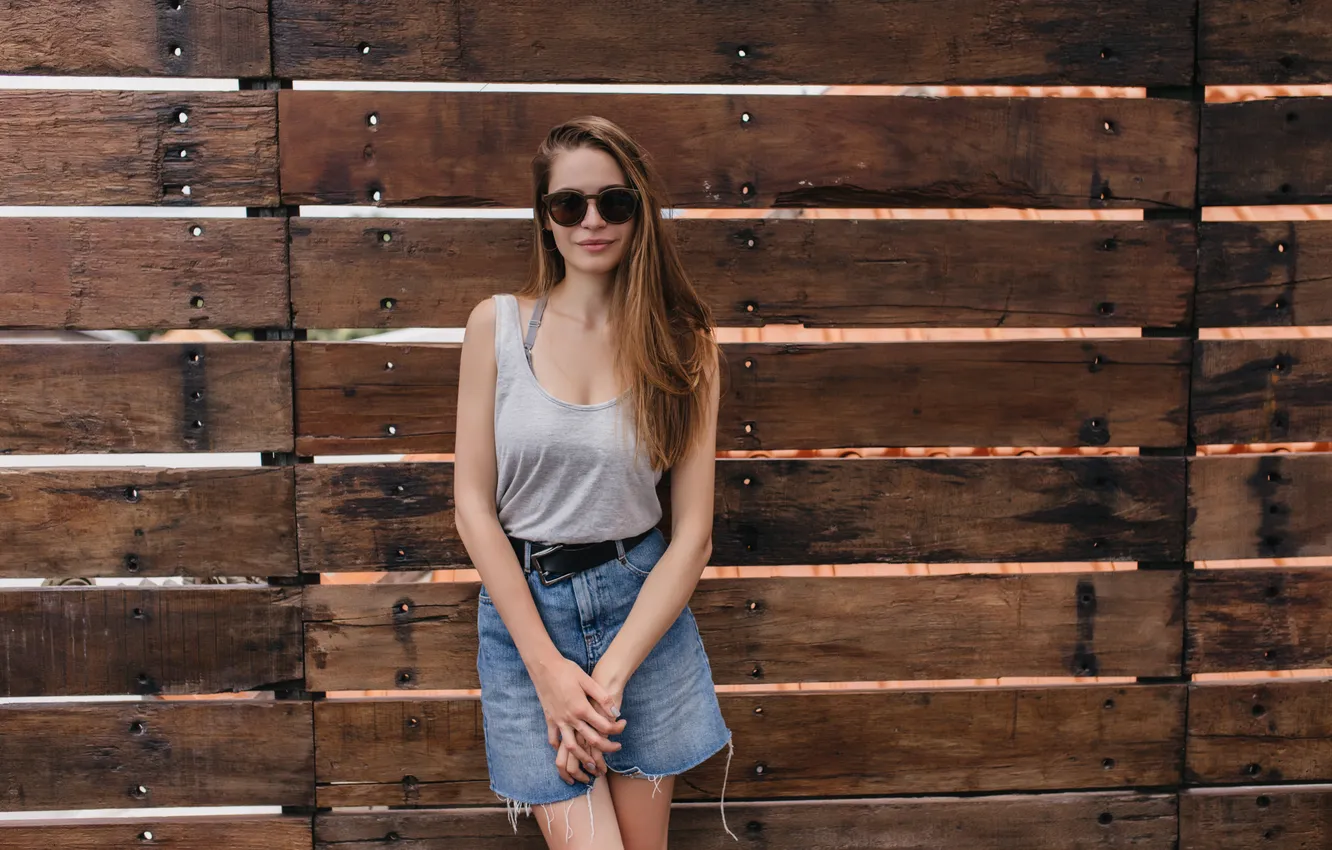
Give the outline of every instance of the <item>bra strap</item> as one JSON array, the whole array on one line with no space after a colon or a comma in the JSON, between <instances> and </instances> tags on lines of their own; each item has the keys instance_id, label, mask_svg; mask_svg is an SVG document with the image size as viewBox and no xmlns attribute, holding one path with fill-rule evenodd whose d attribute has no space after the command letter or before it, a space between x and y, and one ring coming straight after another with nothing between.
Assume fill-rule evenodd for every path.
<instances>
[{"instance_id":1,"label":"bra strap","mask_svg":"<svg viewBox=\"0 0 1332 850\"><path fill-rule=\"evenodd\" d=\"M525 353L530 365L531 362L531 350L534 343L537 331L541 323L548 296L547 294L541 296L535 304L533 312L528 324L528 328L523 342Z\"/></svg>"}]
</instances>

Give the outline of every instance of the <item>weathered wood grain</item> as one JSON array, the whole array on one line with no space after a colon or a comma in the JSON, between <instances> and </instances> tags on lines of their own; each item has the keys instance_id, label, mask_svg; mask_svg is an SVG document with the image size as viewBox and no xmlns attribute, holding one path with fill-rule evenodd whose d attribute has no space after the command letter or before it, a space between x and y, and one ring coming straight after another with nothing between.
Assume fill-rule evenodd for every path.
<instances>
[{"instance_id":1,"label":"weathered wood grain","mask_svg":"<svg viewBox=\"0 0 1332 850\"><path fill-rule=\"evenodd\" d=\"M1180 0L1118 2L1087 16L1074 5L1013 1L998 9L977 0L940 5L909 2L783 2L758 15L743 0L671 6L669 15L649 0L637 0L599 8L595 16L569 16L538 0L493 5L475 0L405 0L391 17L326 0L277 0L273 5L277 75L298 78L490 81L503 82L908 84L935 83L1158 85L1187 83L1191 78L1193 6Z\"/></svg>"},{"instance_id":2,"label":"weathered wood grain","mask_svg":"<svg viewBox=\"0 0 1332 850\"><path fill-rule=\"evenodd\" d=\"M1175 796L1129 792L1091 792L1058 794L1000 795L972 798L889 798L859 801L772 802L726 803L726 825L745 842L773 850L805 850L812 847L845 850L891 847L900 850L935 850L942 847L967 847L976 850L1010 850L1016 846L1033 850L1091 850L1095 848L1136 848L1140 850L1171 850L1177 832ZM519 819L515 836L503 809L444 809L427 811L329 812L315 815L315 850L394 848L413 842L436 847L464 838L474 850L546 850L537 823L541 810ZM736 846L724 830L716 803L682 803L672 806L669 835L672 846L712 850Z\"/></svg>"},{"instance_id":3,"label":"weathered wood grain","mask_svg":"<svg viewBox=\"0 0 1332 850\"><path fill-rule=\"evenodd\" d=\"M292 701L218 700L180 703L0 704L0 810L17 811L224 805L311 805L313 801L313 739L311 703Z\"/></svg>"},{"instance_id":4,"label":"weathered wood grain","mask_svg":"<svg viewBox=\"0 0 1332 850\"><path fill-rule=\"evenodd\" d=\"M1198 57L1200 82L1207 85L1251 85L1332 83L1332 52L1328 49L1332 36L1332 8L1325 3L1296 0L1253 0L1240 4L1219 0L1201 0L1198 11L1199 51Z\"/></svg>"},{"instance_id":5,"label":"weathered wood grain","mask_svg":"<svg viewBox=\"0 0 1332 850\"><path fill-rule=\"evenodd\" d=\"M0 175L0 205L154 205L177 206L220 205L271 206L278 205L277 102L273 91L200 92L196 91L88 91L0 90Z\"/></svg>"},{"instance_id":6,"label":"weathered wood grain","mask_svg":"<svg viewBox=\"0 0 1332 850\"><path fill-rule=\"evenodd\" d=\"M1199 256L1195 320L1198 327L1269 326L1306 326L1332 323L1332 222L1222 222L1204 223L1199 226Z\"/></svg>"},{"instance_id":7,"label":"weathered wood grain","mask_svg":"<svg viewBox=\"0 0 1332 850\"><path fill-rule=\"evenodd\" d=\"M671 205L685 207L923 207L1180 208L1194 205L1198 106L1169 99L822 97L795 95L697 95L450 92L385 92L285 90L280 92L283 204L374 203L401 206L532 206L531 188L514 176L530 172L530 159L548 129L578 114L608 115L656 153Z\"/></svg>"},{"instance_id":8,"label":"weathered wood grain","mask_svg":"<svg viewBox=\"0 0 1332 850\"><path fill-rule=\"evenodd\" d=\"M1332 340L1315 338L1285 339L1213 339L1195 341L1191 398L1190 423L1193 440L1198 444L1218 444L1332 440Z\"/></svg>"},{"instance_id":9,"label":"weathered wood grain","mask_svg":"<svg viewBox=\"0 0 1332 850\"><path fill-rule=\"evenodd\" d=\"M1180 326L1189 322L1197 247L1192 224L1166 221L1026 222L862 220L666 220L675 233L683 263L721 326L801 323L808 326L879 327ZM525 277L532 247L531 220L315 219L292 221L292 302L302 327L463 327L473 306L494 293L512 290Z\"/></svg>"},{"instance_id":10,"label":"weathered wood grain","mask_svg":"<svg viewBox=\"0 0 1332 850\"><path fill-rule=\"evenodd\" d=\"M953 561L1182 560L1185 513L1184 466L1180 458L1100 457L836 459L719 459L717 464L712 562L719 565L767 565L819 563ZM305 571L421 570L472 566L453 523L453 466L449 463L303 464L295 469L301 565ZM671 503L667 486L658 495L664 509Z\"/></svg>"},{"instance_id":11,"label":"weathered wood grain","mask_svg":"<svg viewBox=\"0 0 1332 850\"><path fill-rule=\"evenodd\" d=\"M1190 784L1249 784L1286 781L1332 781L1332 716L1327 707L1332 704L1332 679L1289 680L1236 684L1195 685L1190 691L1186 778Z\"/></svg>"},{"instance_id":12,"label":"weathered wood grain","mask_svg":"<svg viewBox=\"0 0 1332 850\"><path fill-rule=\"evenodd\" d=\"M91 452L288 451L292 448L291 344L283 342L232 343L34 343L0 344L0 454Z\"/></svg>"},{"instance_id":13,"label":"weathered wood grain","mask_svg":"<svg viewBox=\"0 0 1332 850\"><path fill-rule=\"evenodd\" d=\"M114 850L142 846L165 846L182 850L213 850L220 847L229 850L309 850L312 841L311 820L308 816L290 815L222 815L218 816L161 816L149 819L123 817L70 820L60 819L29 819L0 823L0 847L11 848L61 847L70 850Z\"/></svg>"},{"instance_id":14,"label":"weathered wood grain","mask_svg":"<svg viewBox=\"0 0 1332 850\"><path fill-rule=\"evenodd\" d=\"M1332 199L1332 149L1325 143L1332 130L1332 97L1300 97L1260 99L1242 102L1205 104L1202 113L1198 185L1199 205L1322 204Z\"/></svg>"},{"instance_id":15,"label":"weathered wood grain","mask_svg":"<svg viewBox=\"0 0 1332 850\"><path fill-rule=\"evenodd\" d=\"M1332 554L1332 518L1327 509L1327 494L1332 491L1332 454L1280 453L1262 455L1189 457L1189 525L1188 560L1307 557Z\"/></svg>"},{"instance_id":16,"label":"weathered wood grain","mask_svg":"<svg viewBox=\"0 0 1332 850\"><path fill-rule=\"evenodd\" d=\"M0 239L0 326L25 329L182 328L288 327L291 322L287 288L285 218L216 219L106 218L7 218Z\"/></svg>"},{"instance_id":17,"label":"weathered wood grain","mask_svg":"<svg viewBox=\"0 0 1332 850\"><path fill-rule=\"evenodd\" d=\"M264 0L195 0L149 4L118 0L80 5L77 14L70 14L70 7L41 3L10 3L0 8L0 74L40 75L235 77L270 77L268 8Z\"/></svg>"},{"instance_id":18,"label":"weathered wood grain","mask_svg":"<svg viewBox=\"0 0 1332 850\"><path fill-rule=\"evenodd\" d=\"M297 571L293 468L231 469L28 469L0 470L0 550L7 554L0 562L0 577L192 575L197 577L294 575Z\"/></svg>"},{"instance_id":19,"label":"weathered wood grain","mask_svg":"<svg viewBox=\"0 0 1332 850\"><path fill-rule=\"evenodd\" d=\"M1132 571L1105 573L868 578L706 579L699 583L690 604L709 655L714 680L720 684L968 678L1010 676L1168 676L1181 674L1183 573L1176 571ZM477 582L393 586L337 585L307 587L305 598L306 689L319 690L477 688Z\"/></svg>"},{"instance_id":20,"label":"weathered wood grain","mask_svg":"<svg viewBox=\"0 0 1332 850\"><path fill-rule=\"evenodd\" d=\"M1332 569L1301 569L1205 569L1191 572L1187 581L1186 666L1189 673L1202 673L1300 669L1332 667L1332 589Z\"/></svg>"},{"instance_id":21,"label":"weathered wood grain","mask_svg":"<svg viewBox=\"0 0 1332 850\"><path fill-rule=\"evenodd\" d=\"M1184 687L1171 685L1021 688L996 688L901 691L721 695L723 713L734 736L734 752L726 788L726 799L939 793L1080 788L1101 789L1178 784L1184 748ZM466 699L405 702L382 700L325 700L315 704L318 805L445 805L494 802L486 772L480 700ZM727 760L726 747L676 782L676 800L719 799Z\"/></svg>"},{"instance_id":22,"label":"weathered wood grain","mask_svg":"<svg viewBox=\"0 0 1332 850\"><path fill-rule=\"evenodd\" d=\"M5 623L3 653L0 657L0 696L60 696L114 694L198 694L265 689L300 679L303 673L300 588L232 585L215 587L83 587L10 589L0 593L0 622Z\"/></svg>"},{"instance_id":23,"label":"weathered wood grain","mask_svg":"<svg viewBox=\"0 0 1332 850\"><path fill-rule=\"evenodd\" d=\"M1325 787L1283 787L1276 786L1238 789L1188 789L1179 794L1180 850L1251 850L1255 847L1320 848L1332 846L1332 790Z\"/></svg>"},{"instance_id":24,"label":"weathered wood grain","mask_svg":"<svg viewBox=\"0 0 1332 850\"><path fill-rule=\"evenodd\" d=\"M1191 348L1187 339L1144 339L792 344L752 343L723 345L727 368L719 417L718 448L727 450L935 445L1170 446L1184 443ZM380 452L453 452L459 344L295 343L298 453L311 455ZM816 387L820 404L808 403Z\"/></svg>"}]
</instances>

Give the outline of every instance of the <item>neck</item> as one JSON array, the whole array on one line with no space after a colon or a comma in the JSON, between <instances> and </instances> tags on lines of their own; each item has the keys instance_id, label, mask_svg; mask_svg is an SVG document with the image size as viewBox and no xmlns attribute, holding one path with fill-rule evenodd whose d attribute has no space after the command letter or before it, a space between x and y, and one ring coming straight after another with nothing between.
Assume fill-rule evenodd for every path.
<instances>
[{"instance_id":1,"label":"neck","mask_svg":"<svg viewBox=\"0 0 1332 850\"><path fill-rule=\"evenodd\" d=\"M573 269L567 269L565 276L550 293L547 304L547 309L555 308L560 314L589 327L594 327L605 323L610 308L612 275L588 275Z\"/></svg>"}]
</instances>

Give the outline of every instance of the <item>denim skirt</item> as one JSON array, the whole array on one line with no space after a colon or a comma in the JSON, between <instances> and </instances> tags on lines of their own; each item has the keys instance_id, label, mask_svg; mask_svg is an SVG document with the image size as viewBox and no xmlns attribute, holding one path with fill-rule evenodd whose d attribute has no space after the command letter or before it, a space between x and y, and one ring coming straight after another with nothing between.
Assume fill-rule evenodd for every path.
<instances>
[{"instance_id":1,"label":"denim skirt","mask_svg":"<svg viewBox=\"0 0 1332 850\"><path fill-rule=\"evenodd\" d=\"M652 781L686 771L727 747L732 738L720 712L708 659L692 612L687 606L625 685L620 711L627 728L610 739L623 744L620 750L603 754L609 770ZM507 629L483 585L478 604L478 660L485 743L491 790L509 805L523 808L572 800L587 793L596 782L565 784L554 764L556 751L548 743L546 722L535 686ZM528 586L544 624L558 651L590 674L625 621L648 575L664 553L667 544L658 528L623 555L548 586L524 563Z\"/></svg>"}]
</instances>

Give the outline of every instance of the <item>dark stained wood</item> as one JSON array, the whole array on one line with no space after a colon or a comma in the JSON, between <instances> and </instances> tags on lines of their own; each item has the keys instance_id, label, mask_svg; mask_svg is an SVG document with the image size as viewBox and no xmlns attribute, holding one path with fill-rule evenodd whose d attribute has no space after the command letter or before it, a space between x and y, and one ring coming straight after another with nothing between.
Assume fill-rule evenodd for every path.
<instances>
[{"instance_id":1,"label":"dark stained wood","mask_svg":"<svg viewBox=\"0 0 1332 850\"><path fill-rule=\"evenodd\" d=\"M1171 326L1186 324L1190 315L1197 247L1192 224L1177 222L959 222L883 220L670 220L686 268L721 326L803 323L808 326L882 327ZM300 327L463 327L473 306L496 292L515 290L526 276L532 245L531 220L326 219L298 219L292 223L292 299Z\"/></svg>"},{"instance_id":2,"label":"dark stained wood","mask_svg":"<svg viewBox=\"0 0 1332 850\"><path fill-rule=\"evenodd\" d=\"M1332 781L1332 711L1332 679L1287 679L1238 684L1195 685L1190 692L1186 779L1192 784L1249 784L1284 781Z\"/></svg>"},{"instance_id":3,"label":"dark stained wood","mask_svg":"<svg viewBox=\"0 0 1332 850\"><path fill-rule=\"evenodd\" d=\"M1300 97L1263 99L1242 102L1205 104L1202 111L1201 156L1199 167L1199 205L1294 204L1320 204L1332 201L1332 153L1325 142L1332 130L1332 97Z\"/></svg>"},{"instance_id":4,"label":"dark stained wood","mask_svg":"<svg viewBox=\"0 0 1332 850\"><path fill-rule=\"evenodd\" d=\"M1196 322L1199 327L1226 327L1247 325L1288 326L1332 324L1332 222L1217 222L1200 224L1199 239L1200 255L1197 287Z\"/></svg>"},{"instance_id":5,"label":"dark stained wood","mask_svg":"<svg viewBox=\"0 0 1332 850\"><path fill-rule=\"evenodd\" d=\"M299 588L232 585L216 587L82 587L9 589L0 594L0 620L6 624L0 695L13 697L118 694L194 694L265 689L302 678L301 600Z\"/></svg>"},{"instance_id":6,"label":"dark stained wood","mask_svg":"<svg viewBox=\"0 0 1332 850\"><path fill-rule=\"evenodd\" d=\"M1276 453L1244 456L1218 456L1189 458L1189 529L1188 560L1305 557L1332 554L1332 518L1326 508L1327 493L1332 492L1332 454Z\"/></svg>"},{"instance_id":7,"label":"dark stained wood","mask_svg":"<svg viewBox=\"0 0 1332 850\"><path fill-rule=\"evenodd\" d=\"M712 563L722 566L868 562L964 561L1182 560L1185 513L1184 468L1182 458L1098 457L832 459L719 459L717 465ZM452 463L308 464L296 468L298 525L302 569L307 571L422 570L472 566L453 523ZM658 499L669 508L669 490Z\"/></svg>"},{"instance_id":8,"label":"dark stained wood","mask_svg":"<svg viewBox=\"0 0 1332 850\"><path fill-rule=\"evenodd\" d=\"M1173 339L1083 340L959 343L739 344L727 347L730 385L719 419L719 448L756 449L929 445L1158 446L1183 444L1190 352L1184 341ZM819 404L809 403L817 391Z\"/></svg>"},{"instance_id":9,"label":"dark stained wood","mask_svg":"<svg viewBox=\"0 0 1332 850\"><path fill-rule=\"evenodd\" d=\"M0 454L87 452L291 451L292 443L291 343L281 342L248 342L244 343L34 343L0 344Z\"/></svg>"},{"instance_id":10,"label":"dark stained wood","mask_svg":"<svg viewBox=\"0 0 1332 850\"><path fill-rule=\"evenodd\" d=\"M32 469L0 470L0 549L8 556L0 561L0 577L191 575L201 577L294 575L297 571L293 473L291 467L235 469Z\"/></svg>"},{"instance_id":11,"label":"dark stained wood","mask_svg":"<svg viewBox=\"0 0 1332 850\"><path fill-rule=\"evenodd\" d=\"M1098 686L1041 688L962 688L938 690L720 695L723 712L734 735L734 751L726 789L726 800L764 798L1156 786L1179 783L1184 743L1184 686ZM480 701L469 699L403 702L383 700L329 700L316 703L318 805L443 805L495 802L487 781ZM719 799L727 761L726 746L675 784L676 800Z\"/></svg>"},{"instance_id":12,"label":"dark stained wood","mask_svg":"<svg viewBox=\"0 0 1332 850\"><path fill-rule=\"evenodd\" d=\"M1018 847L1040 850L1090 850L1094 848L1137 848L1141 850L1171 850L1177 831L1175 796L1122 792L987 796L974 798L918 798L853 801L726 803L725 823L742 841L771 850L805 850L812 847L848 850L890 846L896 850L934 850L945 847L966 847L975 850L1008 850ZM537 825L544 813L541 809L518 819L516 836L502 808L419 811L332 812L315 815L315 850L394 848L417 841L423 846L446 846L466 835L467 846L476 850L547 850ZM682 803L672 806L670 825L672 846L712 850L736 846L725 832L717 803ZM553 817L559 822L562 807L555 807Z\"/></svg>"},{"instance_id":13,"label":"dark stained wood","mask_svg":"<svg viewBox=\"0 0 1332 850\"><path fill-rule=\"evenodd\" d=\"M655 154L672 205L686 207L918 207L1003 206L1070 208L1168 208L1194 205L1197 105L1167 99L819 97L796 95L710 95L447 92L382 92L287 90L280 92L283 204L370 203L373 190L382 192L382 206L531 206L530 159L549 129L577 114L608 115Z\"/></svg>"},{"instance_id":14,"label":"dark stained wood","mask_svg":"<svg viewBox=\"0 0 1332 850\"><path fill-rule=\"evenodd\" d=\"M117 1L79 5L77 17L69 14L70 9L43 3L10 3L0 9L0 73L38 75L247 77L270 76L268 5L262 0L191 0L182 4Z\"/></svg>"},{"instance_id":15,"label":"dark stained wood","mask_svg":"<svg viewBox=\"0 0 1332 850\"><path fill-rule=\"evenodd\" d=\"M1176 570L1091 573L872 578L707 579L700 582L690 602L718 684L966 678L1009 676L1165 676L1181 674L1182 573ZM477 582L387 586L347 585L312 586L306 590L306 688L319 691L405 688L447 689L477 688Z\"/></svg>"},{"instance_id":16,"label":"dark stained wood","mask_svg":"<svg viewBox=\"0 0 1332 850\"><path fill-rule=\"evenodd\" d=\"M155 205L178 206L219 205L272 206L278 204L276 100L273 91L201 92L0 90L0 112L6 116L0 128L0 205ZM178 120L183 110L188 120Z\"/></svg>"},{"instance_id":17,"label":"dark stained wood","mask_svg":"<svg viewBox=\"0 0 1332 850\"><path fill-rule=\"evenodd\" d=\"M14 811L238 805L309 805L313 803L313 741L311 704L296 701L218 700L176 703L155 702L86 704L0 704L0 809Z\"/></svg>"},{"instance_id":18,"label":"dark stained wood","mask_svg":"<svg viewBox=\"0 0 1332 850\"><path fill-rule=\"evenodd\" d=\"M1290 339L1202 340L1195 342L1190 419L1193 438L1197 444L1218 444L1332 440L1332 340L1315 338L1294 338Z\"/></svg>"},{"instance_id":19,"label":"dark stained wood","mask_svg":"<svg viewBox=\"0 0 1332 850\"><path fill-rule=\"evenodd\" d=\"M148 846L166 846L183 850L213 850L220 847L229 850L309 850L311 843L311 818L297 815L223 815L219 816L168 816L149 819L117 818L80 819L74 822L58 819L28 819L0 824L0 847L12 848L63 847L73 850L120 850L127 847Z\"/></svg>"},{"instance_id":20,"label":"dark stained wood","mask_svg":"<svg viewBox=\"0 0 1332 850\"><path fill-rule=\"evenodd\" d=\"M0 264L5 267L0 288L0 327L31 329L178 328L286 327L290 324L286 266L285 218L218 219L104 218L8 218L0 234Z\"/></svg>"},{"instance_id":21,"label":"dark stained wood","mask_svg":"<svg viewBox=\"0 0 1332 850\"><path fill-rule=\"evenodd\" d=\"M1332 52L1328 48L1332 37L1332 8L1323 3L1294 0L1249 0L1242 4L1218 0L1200 0L1198 17L1200 82L1209 85L1307 84L1332 82Z\"/></svg>"},{"instance_id":22,"label":"dark stained wood","mask_svg":"<svg viewBox=\"0 0 1332 850\"><path fill-rule=\"evenodd\" d=\"M724 345L728 371L719 419L718 448L726 450L936 445L1170 446L1184 443L1190 356L1188 339L1144 339L792 344L754 343ZM453 452L459 344L296 343L297 453L308 455L383 452ZM808 403L817 387L821 404Z\"/></svg>"},{"instance_id":23,"label":"dark stained wood","mask_svg":"<svg viewBox=\"0 0 1332 850\"><path fill-rule=\"evenodd\" d=\"M601 8L596 16L569 16L538 0L493 5L479 0L406 0L388 17L326 0L276 0L273 7L277 76L307 78L487 81L503 82L908 84L937 83L1156 85L1189 83L1191 77L1193 6L1181 0L1119 2L1088 16L1074 6L1033 2L1007 3L999 20L991 6L979 0L938 5L907 2L783 2L757 16L744 0L672 6L667 14L651 0L635 0Z\"/></svg>"},{"instance_id":24,"label":"dark stained wood","mask_svg":"<svg viewBox=\"0 0 1332 850\"><path fill-rule=\"evenodd\" d=\"M1186 663L1189 673L1300 669L1332 667L1332 589L1332 569L1199 569L1189 574L1187 586Z\"/></svg>"},{"instance_id":25,"label":"dark stained wood","mask_svg":"<svg viewBox=\"0 0 1332 850\"><path fill-rule=\"evenodd\" d=\"M1242 789L1189 789L1179 794L1180 850L1251 850L1256 847L1289 848L1324 848L1332 845L1332 790L1325 787L1310 788L1292 787L1255 787Z\"/></svg>"}]
</instances>

